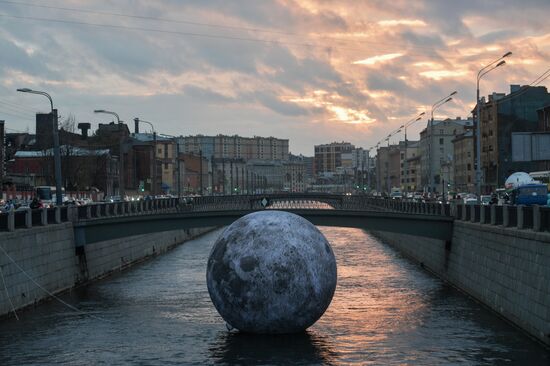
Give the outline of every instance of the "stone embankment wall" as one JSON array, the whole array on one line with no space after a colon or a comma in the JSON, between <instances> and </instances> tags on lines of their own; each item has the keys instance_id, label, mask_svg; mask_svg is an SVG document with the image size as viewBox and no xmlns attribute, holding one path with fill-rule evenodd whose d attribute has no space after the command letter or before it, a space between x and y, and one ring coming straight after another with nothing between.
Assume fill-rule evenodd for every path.
<instances>
[{"instance_id":1,"label":"stone embankment wall","mask_svg":"<svg viewBox=\"0 0 550 366\"><path fill-rule=\"evenodd\" d=\"M57 224L6 233L0 233L0 292L0 316L48 297L48 292L55 293L61 292L74 286L77 272L77 259L75 251L72 223Z\"/></svg>"},{"instance_id":2,"label":"stone embankment wall","mask_svg":"<svg viewBox=\"0 0 550 366\"><path fill-rule=\"evenodd\" d=\"M91 280L100 278L121 270L152 256L160 254L189 239L211 230L208 228L172 231L141 235L90 244L80 248L75 248L74 233L71 221L66 223L0 233L0 317L9 314L13 311L38 302L55 294Z\"/></svg>"},{"instance_id":3,"label":"stone embankment wall","mask_svg":"<svg viewBox=\"0 0 550 366\"><path fill-rule=\"evenodd\" d=\"M449 243L420 237L384 232L374 233L386 242L440 277L473 297L544 343L550 346L550 233L465 222L456 220L454 224L453 240Z\"/></svg>"}]
</instances>

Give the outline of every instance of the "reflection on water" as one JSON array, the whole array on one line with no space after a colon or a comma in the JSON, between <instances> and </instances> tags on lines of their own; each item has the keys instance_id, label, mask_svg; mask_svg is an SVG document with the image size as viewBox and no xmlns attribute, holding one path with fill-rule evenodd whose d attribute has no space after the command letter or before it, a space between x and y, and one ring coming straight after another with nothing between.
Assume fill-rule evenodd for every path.
<instances>
[{"instance_id":1,"label":"reflection on water","mask_svg":"<svg viewBox=\"0 0 550 366\"><path fill-rule=\"evenodd\" d=\"M220 332L210 345L211 357L213 361L231 364L320 364L331 365L336 357L336 353L332 349L326 337L315 335L310 332L282 336L278 335L255 335L236 332Z\"/></svg>"},{"instance_id":2,"label":"reflection on water","mask_svg":"<svg viewBox=\"0 0 550 366\"><path fill-rule=\"evenodd\" d=\"M206 286L206 259L219 231L190 242L159 258L142 264L126 272L64 296L64 300L101 319L75 314L56 302L47 302L34 310L21 312L21 322L11 319L0 321L0 365L55 364L82 365L104 364L108 365L227 364L303 365L376 364L522 364L536 365L549 363L549 352L468 298L433 277L367 233L357 229L321 228L332 245L338 262L338 283L333 302L323 317L306 332L294 335L260 336L229 332L210 301Z\"/></svg>"}]
</instances>

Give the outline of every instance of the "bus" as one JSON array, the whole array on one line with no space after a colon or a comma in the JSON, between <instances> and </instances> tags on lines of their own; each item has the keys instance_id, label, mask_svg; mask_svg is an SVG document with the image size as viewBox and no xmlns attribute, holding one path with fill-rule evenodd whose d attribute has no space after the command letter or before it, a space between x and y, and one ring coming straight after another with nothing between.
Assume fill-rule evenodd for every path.
<instances>
[{"instance_id":1,"label":"bus","mask_svg":"<svg viewBox=\"0 0 550 366\"><path fill-rule=\"evenodd\" d=\"M529 173L530 178L531 177L539 183L544 184L550 189L550 171L536 171L538 172L533 172Z\"/></svg>"}]
</instances>

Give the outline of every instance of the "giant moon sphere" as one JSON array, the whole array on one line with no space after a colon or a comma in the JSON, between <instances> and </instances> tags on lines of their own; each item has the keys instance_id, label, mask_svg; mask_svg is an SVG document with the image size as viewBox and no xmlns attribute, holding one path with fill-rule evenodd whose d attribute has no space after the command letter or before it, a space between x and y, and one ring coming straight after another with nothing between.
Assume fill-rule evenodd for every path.
<instances>
[{"instance_id":1,"label":"giant moon sphere","mask_svg":"<svg viewBox=\"0 0 550 366\"><path fill-rule=\"evenodd\" d=\"M229 325L243 332L266 334L277 334L301 332L317 321L328 307L334 294L337 278L337 272L334 254L327 240L317 228L304 218L287 212L266 210L247 215L237 220L222 233L214 245L209 258L207 268L207 285L212 302L220 314Z\"/></svg>"}]
</instances>

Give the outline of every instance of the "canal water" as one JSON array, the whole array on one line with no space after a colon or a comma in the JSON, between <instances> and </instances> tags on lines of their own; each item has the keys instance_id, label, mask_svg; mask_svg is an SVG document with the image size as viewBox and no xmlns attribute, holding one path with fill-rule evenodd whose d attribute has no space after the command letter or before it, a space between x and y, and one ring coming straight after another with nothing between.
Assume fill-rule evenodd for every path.
<instances>
[{"instance_id":1,"label":"canal water","mask_svg":"<svg viewBox=\"0 0 550 366\"><path fill-rule=\"evenodd\" d=\"M34 309L20 313L21 320L4 320L0 322L0 365L192 365L216 364L299 365L407 364L430 365L453 364L481 365L550 364L550 352L463 294L446 285L369 234L357 229L335 228L320 228L334 248L338 264L338 286L331 305L323 317L304 334L288 336L250 336L228 331L210 301L205 282L206 261L211 247L220 231L212 232L177 248L171 252L120 274L61 297L64 301L84 311L85 315L77 313L56 301L45 303Z\"/></svg>"}]
</instances>

